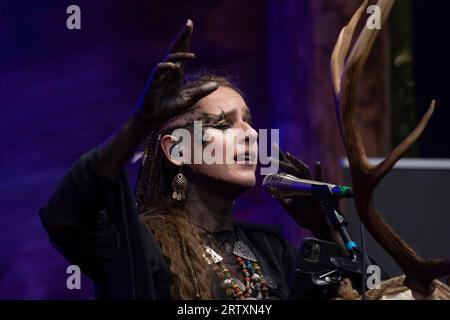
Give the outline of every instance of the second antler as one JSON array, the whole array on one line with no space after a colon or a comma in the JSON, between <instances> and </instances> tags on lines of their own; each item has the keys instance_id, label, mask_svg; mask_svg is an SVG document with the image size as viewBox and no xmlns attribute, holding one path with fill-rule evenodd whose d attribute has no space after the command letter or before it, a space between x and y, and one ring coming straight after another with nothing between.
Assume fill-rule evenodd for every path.
<instances>
[{"instance_id":1,"label":"second antler","mask_svg":"<svg viewBox=\"0 0 450 320\"><path fill-rule=\"evenodd\" d=\"M374 191L382 179L420 136L427 125L435 109L435 101L432 102L427 112L413 132L381 163L376 166L369 163L356 122L356 94L358 81L379 31L380 30L364 27L349 54L352 40L356 27L365 13L368 4L366 0L356 12L347 26L341 31L331 59L331 73L336 105L338 120L350 166L354 192L356 208L362 222L374 238L381 246L398 264L406 276L404 284L414 292L428 296L434 292L433 280L450 274L450 260L433 260L425 259L414 252L392 229L381 217L374 205L373 196ZM378 5L381 11L381 24L385 23L395 0L379 0Z\"/></svg>"}]
</instances>

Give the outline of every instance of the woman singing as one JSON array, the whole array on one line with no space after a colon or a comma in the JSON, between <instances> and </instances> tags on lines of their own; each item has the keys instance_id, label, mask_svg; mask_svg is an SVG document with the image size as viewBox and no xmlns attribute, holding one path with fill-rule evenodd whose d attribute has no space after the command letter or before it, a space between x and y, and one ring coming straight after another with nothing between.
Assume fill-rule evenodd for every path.
<instances>
[{"instance_id":1,"label":"woman singing","mask_svg":"<svg viewBox=\"0 0 450 320\"><path fill-rule=\"evenodd\" d=\"M285 299L299 297L299 293L294 290L296 250L280 237L279 231L274 227L234 222L233 217L233 204L235 199L254 186L258 146L256 141L257 133L252 127L251 114L239 89L226 77L206 72L185 76L185 63L195 58L190 51L193 24L189 19L170 47L164 60L156 66L146 86L138 106L129 116L127 121L104 143L82 156L66 175L46 206L40 210L40 216L52 243L71 263L79 266L95 283L97 298L110 299ZM202 136L208 135L208 139L197 139L193 134L191 145L203 149L213 142L225 150L233 144L235 151L224 164L193 163L185 160L194 151L181 145L182 140L173 136L173 131L181 128L193 132L194 121L202 124ZM289 199L281 202L290 215L302 226L309 229L319 238L330 239L332 234L326 217L313 200ZM131 192L125 167L141 143L144 149L135 195ZM280 165L282 169L297 176L308 177L309 171L303 163L287 153L280 152ZM243 139L230 139L239 129L249 134ZM180 157L172 156L178 146Z\"/></svg>"}]
</instances>

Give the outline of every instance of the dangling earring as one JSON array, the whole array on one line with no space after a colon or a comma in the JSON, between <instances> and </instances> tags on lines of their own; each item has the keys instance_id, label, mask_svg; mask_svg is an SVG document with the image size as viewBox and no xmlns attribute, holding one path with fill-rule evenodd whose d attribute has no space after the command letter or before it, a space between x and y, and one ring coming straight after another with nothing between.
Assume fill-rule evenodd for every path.
<instances>
[{"instance_id":1,"label":"dangling earring","mask_svg":"<svg viewBox=\"0 0 450 320\"><path fill-rule=\"evenodd\" d=\"M183 200L181 199L186 199L186 191L188 184L187 178L181 173L181 168L180 166L180 171L174 178L172 182L173 191L172 198L173 199L179 201Z\"/></svg>"}]
</instances>

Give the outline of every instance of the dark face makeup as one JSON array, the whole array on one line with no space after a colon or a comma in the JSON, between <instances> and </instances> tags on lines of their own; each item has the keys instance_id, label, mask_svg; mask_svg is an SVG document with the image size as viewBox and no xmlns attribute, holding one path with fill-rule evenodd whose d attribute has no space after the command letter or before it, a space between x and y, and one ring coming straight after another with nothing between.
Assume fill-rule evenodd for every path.
<instances>
[{"instance_id":1,"label":"dark face makeup","mask_svg":"<svg viewBox=\"0 0 450 320\"><path fill-rule=\"evenodd\" d=\"M240 94L230 88L220 87L220 88L200 101L197 105L196 111L199 115L197 121L202 121L202 134L208 137L207 141L201 141L203 151L212 143L222 149L223 159L222 163L205 164L207 163L188 165L194 173L204 175L233 184L241 186L250 187L254 186L256 180L255 176L257 153L258 149L257 140L258 133L251 126L252 122L251 113ZM245 132L245 136L241 135Z\"/></svg>"}]
</instances>

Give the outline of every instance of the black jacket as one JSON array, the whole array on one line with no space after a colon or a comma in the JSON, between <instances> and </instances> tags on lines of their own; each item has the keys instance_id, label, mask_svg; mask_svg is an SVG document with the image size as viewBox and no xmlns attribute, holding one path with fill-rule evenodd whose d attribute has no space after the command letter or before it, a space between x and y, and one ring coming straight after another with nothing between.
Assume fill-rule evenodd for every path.
<instances>
[{"instance_id":1,"label":"black jacket","mask_svg":"<svg viewBox=\"0 0 450 320\"><path fill-rule=\"evenodd\" d=\"M82 156L64 177L46 206L39 211L39 215L53 245L72 264L78 265L84 273L92 279L97 290L97 298L106 299L170 299L169 291L170 277L167 263L160 250L159 246L146 226L139 220L134 199L125 169L114 181L97 174L98 160L95 148ZM277 289L270 289L270 297L287 300L290 296L290 286L294 281L296 250L280 236L280 230L272 227L245 223L235 223L235 229L240 238L246 242L257 257L264 274L270 276L277 284Z\"/></svg>"}]
</instances>

